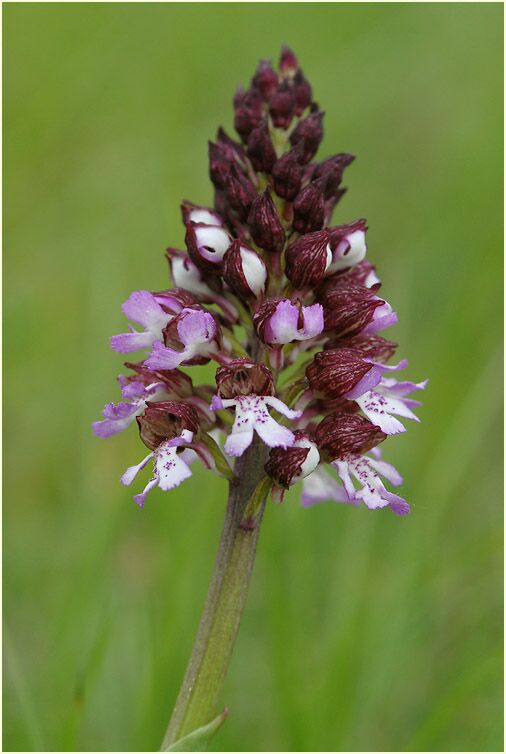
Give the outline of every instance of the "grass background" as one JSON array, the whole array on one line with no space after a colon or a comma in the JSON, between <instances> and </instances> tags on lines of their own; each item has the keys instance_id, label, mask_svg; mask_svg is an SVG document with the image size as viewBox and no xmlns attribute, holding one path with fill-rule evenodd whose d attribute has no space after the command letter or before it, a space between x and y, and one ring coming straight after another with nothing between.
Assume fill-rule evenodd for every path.
<instances>
[{"instance_id":1,"label":"grass background","mask_svg":"<svg viewBox=\"0 0 506 754\"><path fill-rule=\"evenodd\" d=\"M282 42L293 45L326 115L322 157L342 149L359 155L347 174L348 192L334 220L368 217L370 254L384 280L384 293L401 315L394 336L410 361L410 377L431 379L418 425L388 443L387 457L403 471L413 512L406 520L327 504L304 512L293 495L266 515L252 588L224 696L231 715L212 745L219 750L494 750L502 748L501 464L502 94L502 6L498 4L4 4L5 417L4 576L4 750L157 750L182 676L207 586L223 516L224 483L201 472L171 495L155 492L142 512L118 482L123 469L141 457L135 430L107 442L91 437L90 424L104 403L118 396L115 380L121 361L108 348L108 335L124 328L119 306L132 289L166 287L165 245L183 242L178 205L183 196L205 204L211 198L205 147L218 125L231 126L231 97L238 81L247 81L260 57L276 56Z\"/></svg>"}]
</instances>

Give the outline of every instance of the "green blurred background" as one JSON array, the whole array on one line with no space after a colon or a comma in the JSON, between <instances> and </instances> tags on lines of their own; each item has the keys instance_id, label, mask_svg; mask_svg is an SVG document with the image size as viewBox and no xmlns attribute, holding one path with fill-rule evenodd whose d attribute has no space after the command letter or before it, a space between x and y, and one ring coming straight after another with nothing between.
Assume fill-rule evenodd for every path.
<instances>
[{"instance_id":1,"label":"green blurred background","mask_svg":"<svg viewBox=\"0 0 506 754\"><path fill-rule=\"evenodd\" d=\"M5 416L4 577L4 750L154 750L158 747L184 671L210 575L224 511L225 483L202 472L172 494L154 493L142 512L118 478L143 452L134 430L105 442L91 436L90 425L105 402L119 397L115 380L122 360L108 349L108 335L125 329L119 306L132 289L162 289L168 280L163 247L183 243L178 203L184 197L206 204L212 197L206 162L207 143L219 124L231 127L231 98L237 82L249 80L259 57L276 56L283 41L294 47L326 115L322 157L343 149L359 155L345 178L350 190L335 214L336 222L368 217L370 258L378 265L386 295L401 315L394 335L415 379L430 377L419 424L388 443L387 455L405 474L404 494L414 506L408 519L329 504L305 511L292 493L283 506L271 506L265 519L252 587L223 700L231 716L213 742L215 750L496 750L502 748L501 282L502 278L502 5L496 4L4 4Z\"/></svg>"}]
</instances>

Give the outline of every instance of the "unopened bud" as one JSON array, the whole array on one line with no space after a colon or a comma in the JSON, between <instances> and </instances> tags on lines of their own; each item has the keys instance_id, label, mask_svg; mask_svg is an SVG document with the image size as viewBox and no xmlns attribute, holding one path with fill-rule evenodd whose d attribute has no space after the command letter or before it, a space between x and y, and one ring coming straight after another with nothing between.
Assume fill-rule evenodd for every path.
<instances>
[{"instance_id":1,"label":"unopened bud","mask_svg":"<svg viewBox=\"0 0 506 754\"><path fill-rule=\"evenodd\" d=\"M251 89L243 93L239 92L234 99L235 116L234 119L234 127L241 137L242 141L246 143L252 130L258 125L262 118L262 108L263 102L261 93L256 89Z\"/></svg>"},{"instance_id":2,"label":"unopened bud","mask_svg":"<svg viewBox=\"0 0 506 754\"><path fill-rule=\"evenodd\" d=\"M178 314L183 308L194 305L198 305L199 301L190 291L182 287L179 287L159 292L154 292L153 295L156 301L167 313L174 314Z\"/></svg>"},{"instance_id":3,"label":"unopened bud","mask_svg":"<svg viewBox=\"0 0 506 754\"><path fill-rule=\"evenodd\" d=\"M267 278L267 270L263 261L257 253L236 239L226 253L223 260L223 278L234 292L241 298L259 297L265 290Z\"/></svg>"},{"instance_id":4,"label":"unopened bud","mask_svg":"<svg viewBox=\"0 0 506 754\"><path fill-rule=\"evenodd\" d=\"M339 274L339 279L343 284L344 281L360 285L373 290L376 291L381 287L381 282L376 273L376 267L364 259L356 265L345 270Z\"/></svg>"},{"instance_id":5,"label":"unopened bud","mask_svg":"<svg viewBox=\"0 0 506 754\"><path fill-rule=\"evenodd\" d=\"M170 268L170 272L173 284L179 288L185 289L195 295L202 301L212 298L212 291L208 284L204 280L202 269L195 264L186 252L171 247L167 248L166 253Z\"/></svg>"},{"instance_id":6,"label":"unopened bud","mask_svg":"<svg viewBox=\"0 0 506 754\"><path fill-rule=\"evenodd\" d=\"M200 223L189 223L186 227L186 232L185 241L191 258L197 266L204 270L219 273L223 257L231 242L230 236L222 227L218 226L207 225Z\"/></svg>"},{"instance_id":7,"label":"unopened bud","mask_svg":"<svg viewBox=\"0 0 506 754\"><path fill-rule=\"evenodd\" d=\"M243 146L228 135L222 127L219 127L216 136L217 142L220 146L229 162L234 162L243 167L245 164L245 154Z\"/></svg>"},{"instance_id":8,"label":"unopened bud","mask_svg":"<svg viewBox=\"0 0 506 754\"><path fill-rule=\"evenodd\" d=\"M276 162L272 170L272 175L274 183L274 188L277 195L289 201L293 201L299 192L302 180L302 173L301 160L304 148L302 143L300 143L284 155Z\"/></svg>"},{"instance_id":9,"label":"unopened bud","mask_svg":"<svg viewBox=\"0 0 506 754\"><path fill-rule=\"evenodd\" d=\"M309 162L316 153L323 137L323 127L322 123L324 114L323 112L314 112L299 122L290 137L290 144L295 145L302 141L304 145L303 158L304 163Z\"/></svg>"},{"instance_id":10,"label":"unopened bud","mask_svg":"<svg viewBox=\"0 0 506 754\"><path fill-rule=\"evenodd\" d=\"M254 88L258 89L265 100L267 101L278 85L278 76L272 67L270 61L266 60L261 60L258 65L257 69L251 83Z\"/></svg>"},{"instance_id":11,"label":"unopened bud","mask_svg":"<svg viewBox=\"0 0 506 754\"><path fill-rule=\"evenodd\" d=\"M394 355L397 348L397 344L380 336L374 335L358 335L348 338L338 338L330 340L325 344L324 349L344 348L357 350L365 357L382 363L387 361Z\"/></svg>"},{"instance_id":12,"label":"unopened bud","mask_svg":"<svg viewBox=\"0 0 506 754\"><path fill-rule=\"evenodd\" d=\"M262 121L251 133L248 140L248 154L255 170L263 172L270 173L277 159L276 152L272 142L266 122Z\"/></svg>"},{"instance_id":13,"label":"unopened bud","mask_svg":"<svg viewBox=\"0 0 506 754\"><path fill-rule=\"evenodd\" d=\"M373 291L362 286L345 282L340 285L339 276L334 276L324 281L317 289L316 298L323 306L325 314L325 331L334 331L336 336L348 336L357 335L373 320L376 310L387 303L375 296Z\"/></svg>"},{"instance_id":14,"label":"unopened bud","mask_svg":"<svg viewBox=\"0 0 506 754\"><path fill-rule=\"evenodd\" d=\"M214 204L219 214L230 227L235 229L239 221L237 216L230 204L224 190L216 189L214 195Z\"/></svg>"},{"instance_id":15,"label":"unopened bud","mask_svg":"<svg viewBox=\"0 0 506 754\"><path fill-rule=\"evenodd\" d=\"M218 190L224 188L226 180L230 171L230 162L226 155L222 146L209 141L208 143L209 163L209 173L211 181Z\"/></svg>"},{"instance_id":16,"label":"unopened bud","mask_svg":"<svg viewBox=\"0 0 506 754\"><path fill-rule=\"evenodd\" d=\"M365 236L367 228L365 219L359 219L352 223L334 227L329 230L329 241L332 252L332 261L326 273L331 274L354 266L363 260L367 251Z\"/></svg>"},{"instance_id":17,"label":"unopened bud","mask_svg":"<svg viewBox=\"0 0 506 754\"><path fill-rule=\"evenodd\" d=\"M267 188L263 193L257 196L252 205L248 218L248 223L252 238L258 246L267 251L274 253L281 252L284 246L285 240L285 232L281 223L269 190Z\"/></svg>"},{"instance_id":18,"label":"unopened bud","mask_svg":"<svg viewBox=\"0 0 506 754\"><path fill-rule=\"evenodd\" d=\"M328 231L326 229L306 234L301 236L288 246L285 253L286 267L285 272L287 277L295 288L314 287L321 282L332 259L332 255L328 242Z\"/></svg>"},{"instance_id":19,"label":"unopened bud","mask_svg":"<svg viewBox=\"0 0 506 754\"><path fill-rule=\"evenodd\" d=\"M339 153L317 164L312 175L313 178L326 177L325 195L327 199L335 195L339 188L345 168L354 161L355 156L348 153Z\"/></svg>"},{"instance_id":20,"label":"unopened bud","mask_svg":"<svg viewBox=\"0 0 506 754\"><path fill-rule=\"evenodd\" d=\"M363 454L383 441L388 436L367 419L357 414L331 414L323 419L316 429L316 441L320 451L326 460L330 461L343 458L350 454Z\"/></svg>"},{"instance_id":21,"label":"unopened bud","mask_svg":"<svg viewBox=\"0 0 506 754\"><path fill-rule=\"evenodd\" d=\"M313 360L306 369L306 375L311 389L320 396L337 398L344 397L351 391L358 386L361 380L370 372L375 369L373 365L365 360L360 351L348 348L338 348L340 349L327 350L316 353ZM375 370L375 375L377 385L381 376L379 372ZM368 385L369 390L375 385Z\"/></svg>"},{"instance_id":22,"label":"unopened bud","mask_svg":"<svg viewBox=\"0 0 506 754\"><path fill-rule=\"evenodd\" d=\"M255 395L260 395L265 396L274 394L274 384L272 375L270 371L266 366L243 359L237 359L226 366L218 367L216 374L216 379L218 394L221 398L226 399L234 398L238 396Z\"/></svg>"},{"instance_id":23,"label":"unopened bud","mask_svg":"<svg viewBox=\"0 0 506 754\"><path fill-rule=\"evenodd\" d=\"M196 205L186 200L182 203L181 208L183 223L186 225L191 222L196 223L200 223L208 225L223 226L223 220L217 212L210 208Z\"/></svg>"},{"instance_id":24,"label":"unopened bud","mask_svg":"<svg viewBox=\"0 0 506 754\"><path fill-rule=\"evenodd\" d=\"M230 205L237 213L243 222L247 219L252 204L257 195L257 193L251 181L234 165L232 165L225 183L224 190L228 201Z\"/></svg>"},{"instance_id":25,"label":"unopened bud","mask_svg":"<svg viewBox=\"0 0 506 754\"><path fill-rule=\"evenodd\" d=\"M293 227L300 233L307 233L321 229L324 223L325 207L324 195L325 179L322 178L310 183L300 191L294 203L294 214Z\"/></svg>"},{"instance_id":26,"label":"unopened bud","mask_svg":"<svg viewBox=\"0 0 506 754\"><path fill-rule=\"evenodd\" d=\"M312 92L310 84L305 78L300 68L296 73L293 80L295 101L296 105L295 110L295 115L299 117L310 104L312 97Z\"/></svg>"},{"instance_id":27,"label":"unopened bud","mask_svg":"<svg viewBox=\"0 0 506 754\"><path fill-rule=\"evenodd\" d=\"M140 438L149 449L154 450L164 441L179 436L183 430L188 430L196 434L199 429L199 423L198 416L194 408L186 402L169 401L151 402L147 401L144 415L136 417L139 428Z\"/></svg>"},{"instance_id":28,"label":"unopened bud","mask_svg":"<svg viewBox=\"0 0 506 754\"><path fill-rule=\"evenodd\" d=\"M296 439L292 447L284 449L280 447L271 449L269 456L264 468L266 472L280 487L287 489L301 479L312 473L319 463L320 457L316 444L310 440L306 433L301 430L295 430L294 434Z\"/></svg>"},{"instance_id":29,"label":"unopened bud","mask_svg":"<svg viewBox=\"0 0 506 754\"><path fill-rule=\"evenodd\" d=\"M279 65L281 72L285 74L294 74L298 68L298 61L296 56L294 52L288 46L284 45L282 48Z\"/></svg>"},{"instance_id":30,"label":"unopened bud","mask_svg":"<svg viewBox=\"0 0 506 754\"><path fill-rule=\"evenodd\" d=\"M295 99L293 89L287 81L283 81L278 86L270 98L269 105L269 111L274 127L277 128L287 129L293 118L295 110Z\"/></svg>"}]
</instances>

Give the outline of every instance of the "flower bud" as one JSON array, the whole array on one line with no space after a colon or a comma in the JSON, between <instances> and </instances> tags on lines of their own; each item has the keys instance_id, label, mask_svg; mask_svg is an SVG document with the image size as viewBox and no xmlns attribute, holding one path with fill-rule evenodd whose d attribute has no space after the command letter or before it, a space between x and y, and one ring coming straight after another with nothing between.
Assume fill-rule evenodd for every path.
<instances>
[{"instance_id":1,"label":"flower bud","mask_svg":"<svg viewBox=\"0 0 506 754\"><path fill-rule=\"evenodd\" d=\"M192 294L201 301L211 300L213 296L213 291L204 280L202 270L194 264L186 252L170 247L166 249L166 254L170 267L170 272L173 283L178 289L184 289ZM213 282L220 283L216 277ZM197 301L194 301L186 305L191 305Z\"/></svg>"},{"instance_id":2,"label":"flower bud","mask_svg":"<svg viewBox=\"0 0 506 754\"><path fill-rule=\"evenodd\" d=\"M323 305L325 316L325 331L334 331L335 335L342 337L356 335L373 321L375 310L387 303L375 296L373 291L362 286L347 283L339 284L339 276L333 276L320 285L316 293L317 300Z\"/></svg>"},{"instance_id":3,"label":"flower bud","mask_svg":"<svg viewBox=\"0 0 506 754\"><path fill-rule=\"evenodd\" d=\"M394 355L397 348L397 344L380 336L374 335L365 335L362 334L347 338L339 338L333 339L327 342L324 347L326 350L340 348L353 349L360 352L362 356L383 363L387 361Z\"/></svg>"},{"instance_id":4,"label":"flower bud","mask_svg":"<svg viewBox=\"0 0 506 754\"><path fill-rule=\"evenodd\" d=\"M234 398L238 396L257 395L274 395L274 384L272 375L269 369L262 364L258 364L244 359L237 359L226 366L218 367L216 374L216 379L218 394L221 398L226 399Z\"/></svg>"},{"instance_id":5,"label":"flower bud","mask_svg":"<svg viewBox=\"0 0 506 754\"><path fill-rule=\"evenodd\" d=\"M210 178L214 186L218 189L224 188L227 179L230 171L230 162L222 146L209 141L208 143L209 165L209 172Z\"/></svg>"},{"instance_id":6,"label":"flower bud","mask_svg":"<svg viewBox=\"0 0 506 754\"><path fill-rule=\"evenodd\" d=\"M284 449L280 447L271 449L268 459L264 467L266 472L280 487L287 489L301 479L312 473L319 463L320 457L316 444L310 440L306 433L301 430L294 430L295 440L294 446Z\"/></svg>"},{"instance_id":7,"label":"flower bud","mask_svg":"<svg viewBox=\"0 0 506 754\"><path fill-rule=\"evenodd\" d=\"M262 121L251 133L248 140L248 154L255 170L267 173L270 173L277 159L276 151L272 143L268 128L266 122Z\"/></svg>"},{"instance_id":8,"label":"flower bud","mask_svg":"<svg viewBox=\"0 0 506 754\"><path fill-rule=\"evenodd\" d=\"M365 219L359 219L352 223L334 227L329 229L329 242L332 253L332 261L327 271L328 274L352 267L362 261L366 255L367 249L365 238L365 234L367 229Z\"/></svg>"},{"instance_id":9,"label":"flower bud","mask_svg":"<svg viewBox=\"0 0 506 754\"><path fill-rule=\"evenodd\" d=\"M275 164L272 170L272 175L274 183L274 188L277 195L289 201L293 201L299 192L302 180L302 173L301 160L304 149L304 144L300 141L297 145L279 159Z\"/></svg>"},{"instance_id":10,"label":"flower bud","mask_svg":"<svg viewBox=\"0 0 506 754\"><path fill-rule=\"evenodd\" d=\"M344 397L357 386L367 373L374 369L373 365L365 360L360 351L349 348L340 348L338 349L326 350L316 353L313 360L306 369L306 375L311 389L320 396L337 398ZM378 374L376 384L382 375Z\"/></svg>"},{"instance_id":11,"label":"flower bud","mask_svg":"<svg viewBox=\"0 0 506 754\"><path fill-rule=\"evenodd\" d=\"M294 74L298 68L298 62L297 58L295 54L288 46L284 45L282 48L280 60L279 65L280 69L283 74Z\"/></svg>"},{"instance_id":12,"label":"flower bud","mask_svg":"<svg viewBox=\"0 0 506 754\"><path fill-rule=\"evenodd\" d=\"M269 111L274 127L277 128L287 129L293 118L295 110L295 99L293 90L288 82L282 81L271 96L269 103Z\"/></svg>"},{"instance_id":13,"label":"flower bud","mask_svg":"<svg viewBox=\"0 0 506 754\"><path fill-rule=\"evenodd\" d=\"M325 179L321 178L310 183L299 192L293 206L294 210L294 214L293 227L300 233L306 233L321 229L324 223L325 209L324 193L325 183Z\"/></svg>"},{"instance_id":14,"label":"flower bud","mask_svg":"<svg viewBox=\"0 0 506 754\"><path fill-rule=\"evenodd\" d=\"M215 272L219 274L223 257L231 242L230 235L220 226L207 225L200 223L189 223L186 227L186 232L185 241L190 256L194 263L204 271Z\"/></svg>"},{"instance_id":15,"label":"flower bud","mask_svg":"<svg viewBox=\"0 0 506 754\"><path fill-rule=\"evenodd\" d=\"M278 85L278 76L272 67L270 61L266 60L261 60L258 65L257 69L251 83L253 88L258 89L265 100L267 101Z\"/></svg>"},{"instance_id":16,"label":"flower bud","mask_svg":"<svg viewBox=\"0 0 506 754\"><path fill-rule=\"evenodd\" d=\"M312 90L310 84L305 78L300 68L296 73L293 80L295 101L296 105L295 110L295 115L299 117L310 104L312 97Z\"/></svg>"},{"instance_id":17,"label":"flower bud","mask_svg":"<svg viewBox=\"0 0 506 754\"><path fill-rule=\"evenodd\" d=\"M305 163L309 162L316 153L323 137L323 126L322 124L324 113L320 111L311 114L299 122L290 137L290 143L294 146L302 141L304 146L303 156L302 161Z\"/></svg>"},{"instance_id":18,"label":"flower bud","mask_svg":"<svg viewBox=\"0 0 506 754\"><path fill-rule=\"evenodd\" d=\"M234 292L241 298L259 297L265 290L267 277L267 270L263 261L257 253L243 244L238 240L234 240L223 259L223 278Z\"/></svg>"},{"instance_id":19,"label":"flower bud","mask_svg":"<svg viewBox=\"0 0 506 754\"><path fill-rule=\"evenodd\" d=\"M320 453L324 455L325 459L330 461L343 458L349 454L362 454L373 448L386 439L387 435L365 418L357 414L331 414L323 419L316 429L316 440Z\"/></svg>"},{"instance_id":20,"label":"flower bud","mask_svg":"<svg viewBox=\"0 0 506 754\"><path fill-rule=\"evenodd\" d=\"M216 141L216 145L209 141L210 175L215 187L219 189L224 188L231 166L234 165L241 170L244 170L246 165L246 156L242 145L230 138L224 130L220 127L217 132Z\"/></svg>"},{"instance_id":21,"label":"flower bud","mask_svg":"<svg viewBox=\"0 0 506 754\"><path fill-rule=\"evenodd\" d=\"M230 205L237 213L242 221L246 221L252 204L257 197L257 193L251 181L232 163L228 176L225 181L224 190L225 194Z\"/></svg>"},{"instance_id":22,"label":"flower bud","mask_svg":"<svg viewBox=\"0 0 506 754\"><path fill-rule=\"evenodd\" d=\"M220 189L215 189L214 196L214 204L218 212L224 219L227 225L234 230L235 235L241 235L238 228L242 228L242 226L237 215L231 206L224 191Z\"/></svg>"},{"instance_id":23,"label":"flower bud","mask_svg":"<svg viewBox=\"0 0 506 754\"><path fill-rule=\"evenodd\" d=\"M134 374L119 378L120 384L122 388L122 395L125 399L131 397L128 393L128 386L134 383L140 383L146 386L151 385L155 382L162 382L167 393L172 394L178 398L187 398L193 394L193 385L191 377L178 369L168 370L149 370L144 366L144 362L125 362L123 365L129 369L133 370Z\"/></svg>"},{"instance_id":24,"label":"flower bud","mask_svg":"<svg viewBox=\"0 0 506 754\"><path fill-rule=\"evenodd\" d=\"M342 283L347 282L363 286L377 292L381 286L381 282L376 273L376 267L364 259L356 265L345 270L338 275L339 279Z\"/></svg>"},{"instance_id":25,"label":"flower bud","mask_svg":"<svg viewBox=\"0 0 506 754\"><path fill-rule=\"evenodd\" d=\"M219 127L217 131L216 139L224 154L228 161L232 163L234 162L243 168L245 165L245 154L243 146L238 142L231 138L222 127Z\"/></svg>"},{"instance_id":26,"label":"flower bud","mask_svg":"<svg viewBox=\"0 0 506 754\"><path fill-rule=\"evenodd\" d=\"M270 193L267 188L263 193L258 195L252 204L248 219L251 235L256 244L266 251L274 253L281 252L284 246L285 240L285 233L280 221L273 201Z\"/></svg>"},{"instance_id":27,"label":"flower bud","mask_svg":"<svg viewBox=\"0 0 506 754\"><path fill-rule=\"evenodd\" d=\"M295 288L314 287L321 282L332 259L332 255L328 243L328 231L326 229L306 234L301 236L288 246L285 253L286 267L285 272L287 277Z\"/></svg>"},{"instance_id":28,"label":"flower bud","mask_svg":"<svg viewBox=\"0 0 506 754\"><path fill-rule=\"evenodd\" d=\"M242 141L246 143L251 132L260 122L263 114L262 109L263 102L261 93L256 89L251 89L244 93L239 91L234 99L235 116L234 119L234 127L241 137Z\"/></svg>"},{"instance_id":29,"label":"flower bud","mask_svg":"<svg viewBox=\"0 0 506 754\"><path fill-rule=\"evenodd\" d=\"M167 313L174 314L178 314L183 308L194 305L198 305L198 300L191 292L183 288L175 288L159 292L154 292L153 295L156 301Z\"/></svg>"},{"instance_id":30,"label":"flower bud","mask_svg":"<svg viewBox=\"0 0 506 754\"><path fill-rule=\"evenodd\" d=\"M208 225L223 226L223 218L214 210L207 207L196 205L186 200L182 202L181 209L184 226L191 222L204 224Z\"/></svg>"},{"instance_id":31,"label":"flower bud","mask_svg":"<svg viewBox=\"0 0 506 754\"><path fill-rule=\"evenodd\" d=\"M263 304L254 315L253 322L259 338L268 345L282 345L297 340L307 340L315 337L323 331L324 324L322 307L317 303L306 307L301 304L300 299L294 302L287 300L271 299Z\"/></svg>"},{"instance_id":32,"label":"flower bud","mask_svg":"<svg viewBox=\"0 0 506 754\"><path fill-rule=\"evenodd\" d=\"M143 415L136 418L139 428L140 438L149 449L154 450L164 441L179 436L183 430L188 430L196 434L199 429L199 423L198 416L194 408L186 402L166 401L152 403L148 401L146 405L146 410Z\"/></svg>"},{"instance_id":33,"label":"flower bud","mask_svg":"<svg viewBox=\"0 0 506 754\"><path fill-rule=\"evenodd\" d=\"M348 153L339 153L317 164L314 168L312 175L314 179L322 177L326 177L325 195L327 199L335 195L339 188L345 168L354 161L355 156Z\"/></svg>"}]
</instances>

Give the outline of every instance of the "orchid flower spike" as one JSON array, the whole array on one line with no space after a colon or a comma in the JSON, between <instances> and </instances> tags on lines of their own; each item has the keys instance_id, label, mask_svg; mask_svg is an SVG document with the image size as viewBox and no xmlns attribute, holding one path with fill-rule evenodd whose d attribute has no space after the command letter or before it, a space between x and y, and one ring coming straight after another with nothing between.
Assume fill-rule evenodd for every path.
<instances>
[{"instance_id":1,"label":"orchid flower spike","mask_svg":"<svg viewBox=\"0 0 506 754\"><path fill-rule=\"evenodd\" d=\"M137 424L142 442L149 448L149 455L123 473L122 482L128 486L150 461L154 469L143 491L134 497L141 507L150 489L170 490L191 477L190 461L198 458L208 472L230 477L242 467L233 460L249 453L252 444L263 457L264 481L278 502L288 491L301 486L303 507L327 500L373 509L389 508L401 516L409 511L408 503L389 488L401 485L401 475L380 457L377 445L406 430L404 419L419 421L413 410L420 405L411 395L426 388L427 382L400 381L395 373L408 365L405 359L390 364L398 345L381 334L397 322L397 313L380 293L381 281L369 257L368 221L356 216L332 223L332 212L344 194L343 176L355 157L345 150L318 161L317 153L324 134L324 116L292 50L283 48L278 69L266 60L260 62L248 87L238 89L233 101L236 139L220 128L209 146L209 173L215 196L211 206L184 200L181 205L185 250L169 247L166 252L173 289L163 276L155 286L159 291L136 290L121 307L130 324L127 331L111 337L111 347L119 353L144 352L120 379L121 400L107 404L92 429L98 437L107 438ZM213 359L218 366L212 385L199 383L197 368Z\"/></svg>"}]
</instances>

